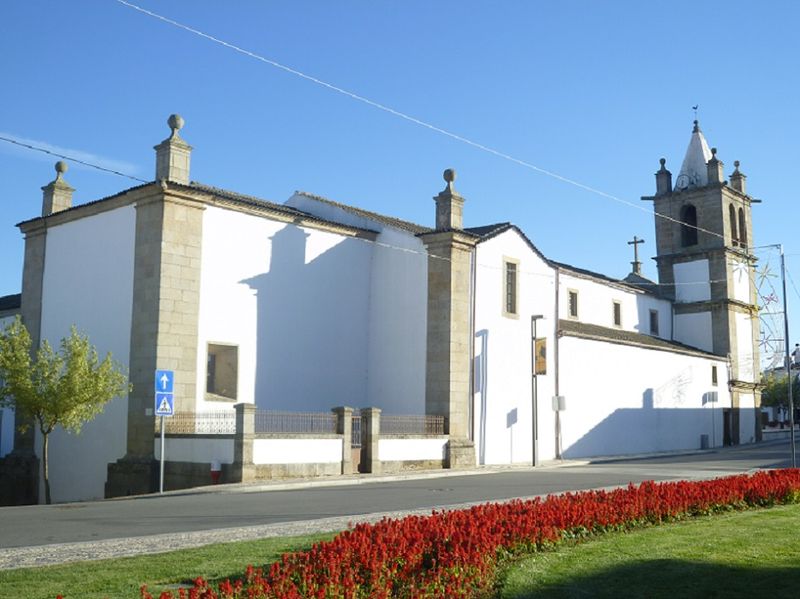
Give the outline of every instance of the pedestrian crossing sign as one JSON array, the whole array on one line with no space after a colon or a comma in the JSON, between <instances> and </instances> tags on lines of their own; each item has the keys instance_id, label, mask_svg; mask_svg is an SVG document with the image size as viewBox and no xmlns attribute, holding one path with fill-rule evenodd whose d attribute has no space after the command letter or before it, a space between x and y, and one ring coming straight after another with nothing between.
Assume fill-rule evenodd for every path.
<instances>
[{"instance_id":1,"label":"pedestrian crossing sign","mask_svg":"<svg viewBox=\"0 0 800 599\"><path fill-rule=\"evenodd\" d=\"M174 412L174 397L173 393L156 393L155 398L155 416L173 416Z\"/></svg>"}]
</instances>

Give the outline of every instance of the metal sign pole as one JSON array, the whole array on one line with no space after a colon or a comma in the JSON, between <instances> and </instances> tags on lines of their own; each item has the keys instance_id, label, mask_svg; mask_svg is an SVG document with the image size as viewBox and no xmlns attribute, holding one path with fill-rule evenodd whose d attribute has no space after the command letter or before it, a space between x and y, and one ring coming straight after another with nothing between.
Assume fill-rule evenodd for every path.
<instances>
[{"instance_id":1,"label":"metal sign pole","mask_svg":"<svg viewBox=\"0 0 800 599\"><path fill-rule=\"evenodd\" d=\"M164 478L165 446L165 431L164 418L163 414L160 418L161 434L160 457L160 480L159 491L162 495L164 491Z\"/></svg>"},{"instance_id":2,"label":"metal sign pole","mask_svg":"<svg viewBox=\"0 0 800 599\"><path fill-rule=\"evenodd\" d=\"M789 352L789 330L787 300L786 288L785 263L783 244L780 244L781 269L783 300L785 344L785 364L787 372L787 390L789 410L791 449L791 460L792 468L797 468L796 458L796 454L794 410L794 405L792 389L793 385L793 377L791 369L792 363Z\"/></svg>"}]
</instances>

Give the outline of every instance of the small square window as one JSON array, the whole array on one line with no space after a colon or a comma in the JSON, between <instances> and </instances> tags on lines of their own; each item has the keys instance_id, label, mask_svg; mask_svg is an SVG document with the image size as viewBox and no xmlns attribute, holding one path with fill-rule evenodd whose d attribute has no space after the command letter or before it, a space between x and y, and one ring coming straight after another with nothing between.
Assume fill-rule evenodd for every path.
<instances>
[{"instance_id":1,"label":"small square window","mask_svg":"<svg viewBox=\"0 0 800 599\"><path fill-rule=\"evenodd\" d=\"M718 385L718 381L717 366L712 364L711 371L712 386L716 386Z\"/></svg>"},{"instance_id":2,"label":"small square window","mask_svg":"<svg viewBox=\"0 0 800 599\"><path fill-rule=\"evenodd\" d=\"M568 313L569 317L574 318L578 318L578 292L573 290L568 290Z\"/></svg>"},{"instance_id":3,"label":"small square window","mask_svg":"<svg viewBox=\"0 0 800 599\"><path fill-rule=\"evenodd\" d=\"M238 366L238 347L231 345L208 344L206 393L211 396L206 399L222 401L237 399Z\"/></svg>"},{"instance_id":4,"label":"small square window","mask_svg":"<svg viewBox=\"0 0 800 599\"><path fill-rule=\"evenodd\" d=\"M623 326L622 325L621 302L615 301L613 303L613 321L615 326L619 327Z\"/></svg>"},{"instance_id":5,"label":"small square window","mask_svg":"<svg viewBox=\"0 0 800 599\"><path fill-rule=\"evenodd\" d=\"M650 310L649 314L650 326L650 334L655 336L659 336L659 315L657 310Z\"/></svg>"}]
</instances>

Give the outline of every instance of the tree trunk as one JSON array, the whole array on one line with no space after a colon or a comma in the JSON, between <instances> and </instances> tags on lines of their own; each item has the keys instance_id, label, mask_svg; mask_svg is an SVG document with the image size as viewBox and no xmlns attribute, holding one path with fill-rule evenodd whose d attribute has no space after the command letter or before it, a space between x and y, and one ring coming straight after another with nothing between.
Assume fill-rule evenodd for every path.
<instances>
[{"instance_id":1,"label":"tree trunk","mask_svg":"<svg viewBox=\"0 0 800 599\"><path fill-rule=\"evenodd\" d=\"M51 504L51 497L48 466L48 451L49 433L43 433L42 466L44 479L45 493L45 501L47 505Z\"/></svg>"}]
</instances>

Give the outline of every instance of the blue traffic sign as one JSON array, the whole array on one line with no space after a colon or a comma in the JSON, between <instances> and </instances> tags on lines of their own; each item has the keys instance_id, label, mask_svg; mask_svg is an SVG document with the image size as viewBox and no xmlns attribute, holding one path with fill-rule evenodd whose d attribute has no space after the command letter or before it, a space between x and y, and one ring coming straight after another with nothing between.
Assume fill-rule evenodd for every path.
<instances>
[{"instance_id":1,"label":"blue traffic sign","mask_svg":"<svg viewBox=\"0 0 800 599\"><path fill-rule=\"evenodd\" d=\"M155 393L155 416L173 416L174 412L174 395L171 393Z\"/></svg>"},{"instance_id":2,"label":"blue traffic sign","mask_svg":"<svg viewBox=\"0 0 800 599\"><path fill-rule=\"evenodd\" d=\"M155 375L155 416L173 416L174 412L174 371L170 370L156 370Z\"/></svg>"},{"instance_id":3,"label":"blue traffic sign","mask_svg":"<svg viewBox=\"0 0 800 599\"><path fill-rule=\"evenodd\" d=\"M174 393L174 371L170 370L156 370L155 377L155 391L161 393Z\"/></svg>"}]
</instances>

